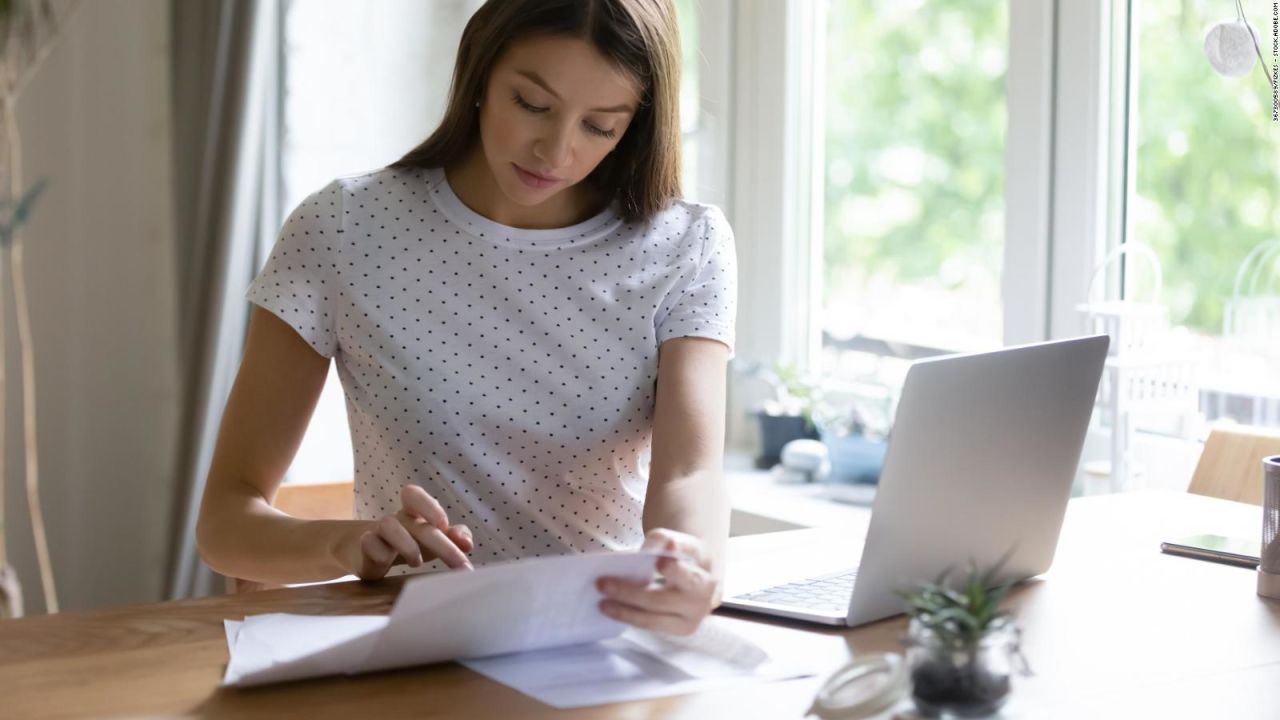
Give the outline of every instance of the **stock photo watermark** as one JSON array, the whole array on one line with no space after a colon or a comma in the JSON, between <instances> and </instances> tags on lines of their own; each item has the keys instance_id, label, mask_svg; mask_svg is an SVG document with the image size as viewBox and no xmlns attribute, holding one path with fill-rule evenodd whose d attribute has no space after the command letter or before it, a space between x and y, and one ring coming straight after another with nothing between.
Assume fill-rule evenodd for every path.
<instances>
[{"instance_id":1,"label":"stock photo watermark","mask_svg":"<svg viewBox=\"0 0 1280 720\"><path fill-rule=\"evenodd\" d=\"M1272 123L1280 122L1280 1L1273 2L1272 13L1272 62L1271 69L1272 107Z\"/></svg>"}]
</instances>

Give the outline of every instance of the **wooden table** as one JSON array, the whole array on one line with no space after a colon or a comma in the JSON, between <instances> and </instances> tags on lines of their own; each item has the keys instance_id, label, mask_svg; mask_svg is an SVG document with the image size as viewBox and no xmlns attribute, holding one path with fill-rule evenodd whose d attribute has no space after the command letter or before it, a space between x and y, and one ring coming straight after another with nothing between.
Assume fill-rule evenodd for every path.
<instances>
[{"instance_id":1,"label":"wooden table","mask_svg":"<svg viewBox=\"0 0 1280 720\"><path fill-rule=\"evenodd\" d=\"M1160 540L1204 531L1253 537L1261 531L1259 507L1178 493L1144 492L1072 500L1054 568L1015 589L1008 598L1024 629L1023 647L1037 675L1017 681L1007 717L1280 717L1280 603L1256 597L1254 571L1160 554ZM250 690L224 690L217 687L228 656L222 620L263 612L362 614L387 612L401 580L372 583L342 583L0 622L0 717L139 716L264 717L295 714L311 717L622 718L802 718L822 678L808 678L700 694L560 712L452 663L352 678L329 678ZM838 659L869 651L898 649L905 622L900 617L841 632L789 623L798 632L824 634ZM810 541L824 528L733 538L731 573L740 579L766 566L750 558L786 559L790 548Z\"/></svg>"}]
</instances>

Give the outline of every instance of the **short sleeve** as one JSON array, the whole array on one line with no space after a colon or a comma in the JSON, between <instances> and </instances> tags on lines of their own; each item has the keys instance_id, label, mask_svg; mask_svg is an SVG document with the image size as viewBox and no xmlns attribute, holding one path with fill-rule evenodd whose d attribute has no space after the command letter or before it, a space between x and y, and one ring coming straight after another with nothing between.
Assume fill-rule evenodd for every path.
<instances>
[{"instance_id":1,"label":"short sleeve","mask_svg":"<svg viewBox=\"0 0 1280 720\"><path fill-rule=\"evenodd\" d=\"M674 302L666 303L670 309L658 322L656 334L658 344L675 337L694 336L719 340L729 347L729 359L734 358L735 326L737 298L737 264L733 231L723 213L718 207L710 205L695 225L702 249L698 265L687 282L673 288Z\"/></svg>"},{"instance_id":2,"label":"short sleeve","mask_svg":"<svg viewBox=\"0 0 1280 720\"><path fill-rule=\"evenodd\" d=\"M302 201L284 222L269 258L246 292L245 298L278 316L292 327L318 353L327 358L333 357L337 350L334 309L339 291L335 279L342 232L342 190L339 181L335 180Z\"/></svg>"}]
</instances>

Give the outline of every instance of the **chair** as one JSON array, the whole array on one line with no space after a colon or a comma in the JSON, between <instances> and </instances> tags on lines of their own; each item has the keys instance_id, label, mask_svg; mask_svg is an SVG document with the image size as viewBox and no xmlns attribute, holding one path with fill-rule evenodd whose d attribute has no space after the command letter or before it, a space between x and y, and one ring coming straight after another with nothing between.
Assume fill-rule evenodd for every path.
<instances>
[{"instance_id":1,"label":"chair","mask_svg":"<svg viewBox=\"0 0 1280 720\"><path fill-rule=\"evenodd\" d=\"M292 516L308 520L349 519L353 518L353 502L354 484L350 481L339 482L283 484L278 491L272 506ZM235 593L274 588L278 586L231 577L226 577L226 588L229 593Z\"/></svg>"},{"instance_id":2,"label":"chair","mask_svg":"<svg viewBox=\"0 0 1280 720\"><path fill-rule=\"evenodd\" d=\"M352 519L354 486L352 481L338 481L340 482L288 484L281 485L272 506L294 517L313 520L330 519Z\"/></svg>"},{"instance_id":3,"label":"chair","mask_svg":"<svg viewBox=\"0 0 1280 720\"><path fill-rule=\"evenodd\" d=\"M1188 492L1218 498L1261 505L1263 501L1263 489L1261 461L1265 456L1280 455L1280 431L1241 425L1219 425L1211 431L1188 488Z\"/></svg>"}]
</instances>

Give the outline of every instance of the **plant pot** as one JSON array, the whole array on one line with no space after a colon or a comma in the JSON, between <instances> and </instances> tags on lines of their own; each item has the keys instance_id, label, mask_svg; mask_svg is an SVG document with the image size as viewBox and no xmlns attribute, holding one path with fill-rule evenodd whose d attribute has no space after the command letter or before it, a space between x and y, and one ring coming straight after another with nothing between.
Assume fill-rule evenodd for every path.
<instances>
[{"instance_id":1,"label":"plant pot","mask_svg":"<svg viewBox=\"0 0 1280 720\"><path fill-rule=\"evenodd\" d=\"M754 413L757 416L760 430L761 454L755 459L755 467L762 469L768 469L779 463L781 450L790 441L803 438L819 440L820 436L816 428L804 416L790 415L770 415L761 410Z\"/></svg>"},{"instance_id":2,"label":"plant pot","mask_svg":"<svg viewBox=\"0 0 1280 720\"><path fill-rule=\"evenodd\" d=\"M922 713L935 717L945 713L959 717L986 717L995 713L1005 704L1011 692L1015 658L1022 658L1018 653L1018 630L1011 621L997 621L975 641L965 642L944 638L914 618L908 626L908 665L912 683L912 699Z\"/></svg>"},{"instance_id":3,"label":"plant pot","mask_svg":"<svg viewBox=\"0 0 1280 720\"><path fill-rule=\"evenodd\" d=\"M822 435L822 440L828 449L828 456L831 464L830 473L826 482L833 484L858 485L877 485L888 445L882 440L873 440L859 434L836 435L832 433Z\"/></svg>"}]
</instances>

